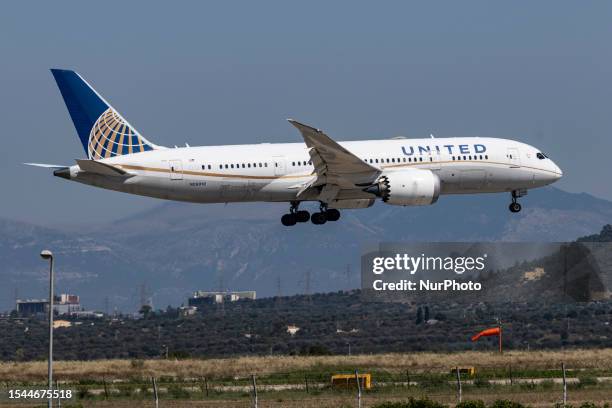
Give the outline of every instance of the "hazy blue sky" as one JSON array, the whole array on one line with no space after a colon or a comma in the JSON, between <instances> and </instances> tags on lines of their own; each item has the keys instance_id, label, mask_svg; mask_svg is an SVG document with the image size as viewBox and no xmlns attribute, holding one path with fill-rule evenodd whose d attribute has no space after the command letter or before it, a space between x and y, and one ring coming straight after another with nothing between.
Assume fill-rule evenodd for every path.
<instances>
[{"instance_id":1,"label":"hazy blue sky","mask_svg":"<svg viewBox=\"0 0 612 408\"><path fill-rule=\"evenodd\" d=\"M284 119L290 116L324 129L338 140L404 136L412 137L473 135L515 138L540 147L565 170L565 178L557 185L569 191L584 191L612 200L610 153L612 149L612 3L603 1L449 2L252 2L73 2L11 2L4 5L0 18L0 108L2 123L1 173L2 185L1 216L54 224L87 222L98 223L155 205L160 201L101 190L52 177L48 172L19 165L27 161L68 164L85 155L48 68L53 67L75 68L146 137L161 145L195 145L258 142L301 141L300 135Z\"/></svg>"}]
</instances>

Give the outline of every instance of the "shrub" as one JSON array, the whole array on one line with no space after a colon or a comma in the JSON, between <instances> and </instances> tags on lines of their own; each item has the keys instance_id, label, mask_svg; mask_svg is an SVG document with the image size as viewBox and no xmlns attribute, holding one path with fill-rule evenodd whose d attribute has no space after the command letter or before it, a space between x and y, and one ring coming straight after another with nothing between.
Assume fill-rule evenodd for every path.
<instances>
[{"instance_id":1,"label":"shrub","mask_svg":"<svg viewBox=\"0 0 612 408\"><path fill-rule=\"evenodd\" d=\"M142 360L134 359L130 361L130 364L131 368L136 369L143 369L144 367L144 361Z\"/></svg>"},{"instance_id":2,"label":"shrub","mask_svg":"<svg viewBox=\"0 0 612 408\"><path fill-rule=\"evenodd\" d=\"M372 408L447 408L447 406L437 402L427 399L417 399L411 398L407 401L403 402L385 402L381 404L375 406Z\"/></svg>"},{"instance_id":3,"label":"shrub","mask_svg":"<svg viewBox=\"0 0 612 408\"><path fill-rule=\"evenodd\" d=\"M78 399L83 399L87 398L91 396L91 394L89 394L88 389L86 386L78 386L76 392Z\"/></svg>"},{"instance_id":4,"label":"shrub","mask_svg":"<svg viewBox=\"0 0 612 408\"><path fill-rule=\"evenodd\" d=\"M489 407L492 408L526 408L523 404L515 402L508 400L497 400Z\"/></svg>"},{"instance_id":5,"label":"shrub","mask_svg":"<svg viewBox=\"0 0 612 408\"><path fill-rule=\"evenodd\" d=\"M600 408L600 406L594 403L590 402L586 402L582 404L581 404L579 408Z\"/></svg>"},{"instance_id":6,"label":"shrub","mask_svg":"<svg viewBox=\"0 0 612 408\"><path fill-rule=\"evenodd\" d=\"M477 376L474 380L474 386L478 387L479 388L488 387L491 385L489 381L479 376Z\"/></svg>"},{"instance_id":7,"label":"shrub","mask_svg":"<svg viewBox=\"0 0 612 408\"><path fill-rule=\"evenodd\" d=\"M591 376L579 376L579 384L581 387L584 386L593 386L598 384L598 382L596 378ZM586 404L585 402L581 408L593 408L598 408L595 404L587 402ZM587 404L592 404L590 405Z\"/></svg>"},{"instance_id":8,"label":"shrub","mask_svg":"<svg viewBox=\"0 0 612 408\"><path fill-rule=\"evenodd\" d=\"M479 400L467 400L469 401L464 401L456 405L456 408L486 408L486 407L483 401Z\"/></svg>"},{"instance_id":9,"label":"shrub","mask_svg":"<svg viewBox=\"0 0 612 408\"><path fill-rule=\"evenodd\" d=\"M168 387L168 394L171 398L176 399L186 399L190 398L190 392L186 390L182 387L177 385L172 385Z\"/></svg>"}]
</instances>

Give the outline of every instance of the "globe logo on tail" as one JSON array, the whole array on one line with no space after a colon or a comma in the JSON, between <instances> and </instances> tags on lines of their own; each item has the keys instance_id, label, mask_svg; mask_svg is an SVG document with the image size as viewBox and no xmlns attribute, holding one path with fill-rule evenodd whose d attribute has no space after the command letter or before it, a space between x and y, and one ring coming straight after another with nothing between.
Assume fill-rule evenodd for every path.
<instances>
[{"instance_id":1,"label":"globe logo on tail","mask_svg":"<svg viewBox=\"0 0 612 408\"><path fill-rule=\"evenodd\" d=\"M113 109L109 107L106 111L103 112L93 125L89 136L88 149L88 155L89 159L96 160L146 151L153 150L153 147L129 127L125 120Z\"/></svg>"}]
</instances>

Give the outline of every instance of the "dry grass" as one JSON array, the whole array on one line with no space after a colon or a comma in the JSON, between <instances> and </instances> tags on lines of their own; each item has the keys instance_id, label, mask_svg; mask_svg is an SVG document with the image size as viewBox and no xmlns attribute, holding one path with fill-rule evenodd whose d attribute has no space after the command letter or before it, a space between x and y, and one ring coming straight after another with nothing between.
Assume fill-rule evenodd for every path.
<instances>
[{"instance_id":1,"label":"dry grass","mask_svg":"<svg viewBox=\"0 0 612 408\"><path fill-rule=\"evenodd\" d=\"M612 348L607 349L555 351L511 351L500 355L496 353L484 352L387 354L371 355L304 357L280 356L258 357L240 357L223 359L157 360L146 360L139 364L134 364L129 360L69 361L60 361L55 363L54 368L56 378L69 381L85 379L98 380L104 377L108 379L118 379L167 376L180 378L213 377L244 377L253 373L259 375L316 370L319 366L338 366L385 370L392 372L427 370L446 370L450 367L461 365L497 367L505 367L509 364L525 369L558 369L562 361L568 367L574 369L612 369ZM46 362L0 363L0 381L45 381L47 367Z\"/></svg>"}]
</instances>

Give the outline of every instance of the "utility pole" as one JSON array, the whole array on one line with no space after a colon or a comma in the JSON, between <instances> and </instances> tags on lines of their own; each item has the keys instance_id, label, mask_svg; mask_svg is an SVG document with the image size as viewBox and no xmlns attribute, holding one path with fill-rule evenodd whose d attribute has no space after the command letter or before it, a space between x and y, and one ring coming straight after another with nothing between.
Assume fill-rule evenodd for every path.
<instances>
[{"instance_id":1,"label":"utility pole","mask_svg":"<svg viewBox=\"0 0 612 408\"><path fill-rule=\"evenodd\" d=\"M39 254L43 259L48 260L50 265L49 282L49 340L48 363L48 390L49 394L48 403L48 408L52 408L53 404L53 332L53 322L54 312L53 308L54 294L54 260L52 252L48 250L44 250Z\"/></svg>"},{"instance_id":2,"label":"utility pole","mask_svg":"<svg viewBox=\"0 0 612 408\"><path fill-rule=\"evenodd\" d=\"M345 273L346 285L347 291L352 289L351 286L351 265L349 264L347 264Z\"/></svg>"},{"instance_id":3,"label":"utility pole","mask_svg":"<svg viewBox=\"0 0 612 408\"><path fill-rule=\"evenodd\" d=\"M305 272L305 294L307 297L308 301L312 300L311 299L310 297L311 293L311 270L309 267Z\"/></svg>"},{"instance_id":4,"label":"utility pole","mask_svg":"<svg viewBox=\"0 0 612 408\"><path fill-rule=\"evenodd\" d=\"M565 245L562 246L564 259L563 281L563 291L564 301L567 302L567 253L568 247Z\"/></svg>"}]
</instances>

